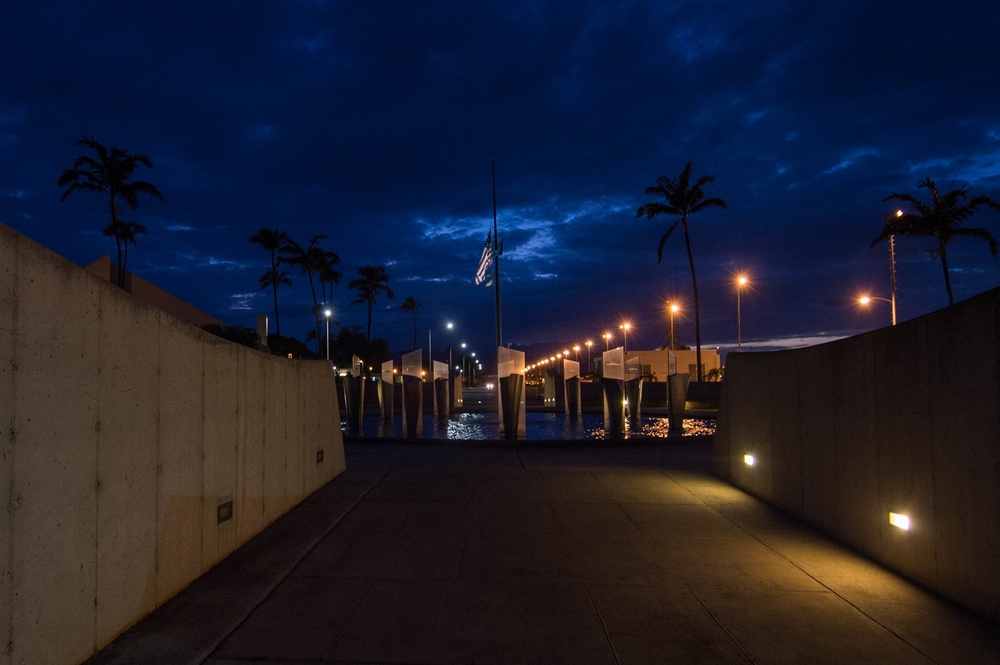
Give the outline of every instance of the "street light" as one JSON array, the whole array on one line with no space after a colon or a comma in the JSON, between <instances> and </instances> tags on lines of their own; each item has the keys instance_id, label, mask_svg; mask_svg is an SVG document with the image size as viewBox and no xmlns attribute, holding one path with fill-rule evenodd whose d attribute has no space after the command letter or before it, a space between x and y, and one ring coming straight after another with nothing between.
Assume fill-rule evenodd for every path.
<instances>
[{"instance_id":1,"label":"street light","mask_svg":"<svg viewBox=\"0 0 1000 665\"><path fill-rule=\"evenodd\" d=\"M606 352L609 348L609 344L610 340L612 337L611 333L607 332L606 332L602 335L606 342Z\"/></svg>"},{"instance_id":2,"label":"street light","mask_svg":"<svg viewBox=\"0 0 1000 665\"><path fill-rule=\"evenodd\" d=\"M741 295L743 288L747 285L748 281L744 274L737 277L737 312L738 334L738 351L741 351Z\"/></svg>"},{"instance_id":3,"label":"street light","mask_svg":"<svg viewBox=\"0 0 1000 665\"><path fill-rule=\"evenodd\" d=\"M579 352L581 348L579 344L575 344L572 348L573 348L575 359L578 363L579 359Z\"/></svg>"},{"instance_id":4,"label":"street light","mask_svg":"<svg viewBox=\"0 0 1000 665\"><path fill-rule=\"evenodd\" d=\"M593 345L593 341L587 340L585 343L588 353L588 362L587 373L589 374L591 370L592 365L591 354L591 348Z\"/></svg>"},{"instance_id":5,"label":"street light","mask_svg":"<svg viewBox=\"0 0 1000 665\"><path fill-rule=\"evenodd\" d=\"M863 306L868 306L872 301L876 300L889 303L892 305L892 326L896 325L896 314L893 300L879 297L864 295L858 298L858 302Z\"/></svg>"},{"instance_id":6,"label":"street light","mask_svg":"<svg viewBox=\"0 0 1000 665\"><path fill-rule=\"evenodd\" d=\"M332 310L328 308L324 311L326 322L326 360L329 361L330 359L330 322L332 314Z\"/></svg>"},{"instance_id":7,"label":"street light","mask_svg":"<svg viewBox=\"0 0 1000 665\"><path fill-rule=\"evenodd\" d=\"M434 378L433 373L432 339L432 329L428 329L428 357L429 355L428 370L429 382L433 385ZM454 328L453 322L448 322L442 326L449 330Z\"/></svg>"},{"instance_id":8,"label":"street light","mask_svg":"<svg viewBox=\"0 0 1000 665\"><path fill-rule=\"evenodd\" d=\"M623 353L627 353L627 335L630 328L630 323L626 322L619 326L623 331Z\"/></svg>"},{"instance_id":9,"label":"street light","mask_svg":"<svg viewBox=\"0 0 1000 665\"><path fill-rule=\"evenodd\" d=\"M894 241L894 235L890 235L889 241L890 251L890 266L891 288L891 301L892 325L896 325L896 277L895 264ZM894 214L898 218L902 217L905 213L899 208Z\"/></svg>"},{"instance_id":10,"label":"street light","mask_svg":"<svg viewBox=\"0 0 1000 665\"><path fill-rule=\"evenodd\" d=\"M674 328L674 316L679 310L679 306L673 303L669 300L666 301L669 317L669 333L670 349L675 351L676 343Z\"/></svg>"}]
</instances>

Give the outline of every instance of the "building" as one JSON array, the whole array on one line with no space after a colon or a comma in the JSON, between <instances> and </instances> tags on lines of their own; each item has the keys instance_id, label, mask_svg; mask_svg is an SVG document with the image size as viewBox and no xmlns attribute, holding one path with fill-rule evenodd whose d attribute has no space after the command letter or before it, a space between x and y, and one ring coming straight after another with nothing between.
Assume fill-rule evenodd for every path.
<instances>
[{"instance_id":1,"label":"building","mask_svg":"<svg viewBox=\"0 0 1000 665\"><path fill-rule=\"evenodd\" d=\"M177 318L199 327L209 324L222 325L222 322L217 319L143 279L126 271L125 278L125 290L135 297L166 312ZM110 261L110 255L107 255L85 267L86 271L100 278L113 284L117 284L118 265Z\"/></svg>"},{"instance_id":2,"label":"building","mask_svg":"<svg viewBox=\"0 0 1000 665\"><path fill-rule=\"evenodd\" d=\"M666 347L651 350L627 350L626 359L638 358L643 368L643 375L646 381L666 381L669 375L675 373L689 373L692 381L697 379L696 349L672 350ZM703 347L702 355L703 380L718 380L721 373L721 358L716 348L707 349ZM600 363L602 358L596 358L595 363L595 371L601 372Z\"/></svg>"}]
</instances>

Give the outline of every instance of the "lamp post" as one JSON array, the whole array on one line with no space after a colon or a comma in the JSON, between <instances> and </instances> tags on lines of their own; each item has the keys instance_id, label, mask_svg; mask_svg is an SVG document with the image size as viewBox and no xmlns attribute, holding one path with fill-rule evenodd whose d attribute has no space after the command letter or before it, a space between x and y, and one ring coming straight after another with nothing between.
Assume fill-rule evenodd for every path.
<instances>
[{"instance_id":1,"label":"lamp post","mask_svg":"<svg viewBox=\"0 0 1000 665\"><path fill-rule=\"evenodd\" d=\"M578 363L579 359L579 352L581 348L579 344L574 344L573 348L575 359Z\"/></svg>"},{"instance_id":2,"label":"lamp post","mask_svg":"<svg viewBox=\"0 0 1000 665\"><path fill-rule=\"evenodd\" d=\"M606 332L602 335L606 342L606 351L609 350L609 343L612 336L610 332Z\"/></svg>"},{"instance_id":3,"label":"lamp post","mask_svg":"<svg viewBox=\"0 0 1000 665\"><path fill-rule=\"evenodd\" d=\"M585 344L587 348L588 355L588 359L587 374L589 375L591 371L592 364L591 353L591 347L593 346L593 342L590 340L586 340Z\"/></svg>"},{"instance_id":4,"label":"lamp post","mask_svg":"<svg viewBox=\"0 0 1000 665\"><path fill-rule=\"evenodd\" d=\"M622 331L623 329L623 354L627 352L627 335L630 328L630 323L626 322L619 326Z\"/></svg>"},{"instance_id":5,"label":"lamp post","mask_svg":"<svg viewBox=\"0 0 1000 665\"><path fill-rule=\"evenodd\" d=\"M863 306L868 306L872 301L876 300L886 302L892 304L892 326L896 325L896 313L893 301L885 298L865 295L858 298L858 302Z\"/></svg>"},{"instance_id":6,"label":"lamp post","mask_svg":"<svg viewBox=\"0 0 1000 665\"><path fill-rule=\"evenodd\" d=\"M669 300L665 303L667 304L669 319L669 347L671 350L675 350L676 344L674 324L674 316L679 310L679 306L673 303Z\"/></svg>"},{"instance_id":7,"label":"lamp post","mask_svg":"<svg viewBox=\"0 0 1000 665\"><path fill-rule=\"evenodd\" d=\"M434 379L433 372L432 340L432 333L433 329L428 329L428 379L432 386ZM443 325L447 329L451 330L455 326L450 321Z\"/></svg>"},{"instance_id":8,"label":"lamp post","mask_svg":"<svg viewBox=\"0 0 1000 665\"><path fill-rule=\"evenodd\" d=\"M894 235L890 235L889 241L890 251L890 265L891 287L891 303L892 325L896 325L896 277L895 264L894 241ZM902 217L904 213L900 208L894 213L897 218Z\"/></svg>"},{"instance_id":9,"label":"lamp post","mask_svg":"<svg viewBox=\"0 0 1000 665\"><path fill-rule=\"evenodd\" d=\"M748 282L747 277L740 275L737 279L737 312L738 334L738 351L741 351L741 292Z\"/></svg>"},{"instance_id":10,"label":"lamp post","mask_svg":"<svg viewBox=\"0 0 1000 665\"><path fill-rule=\"evenodd\" d=\"M330 322L332 314L332 310L328 308L324 311L326 322L326 360L329 361L330 359Z\"/></svg>"}]
</instances>

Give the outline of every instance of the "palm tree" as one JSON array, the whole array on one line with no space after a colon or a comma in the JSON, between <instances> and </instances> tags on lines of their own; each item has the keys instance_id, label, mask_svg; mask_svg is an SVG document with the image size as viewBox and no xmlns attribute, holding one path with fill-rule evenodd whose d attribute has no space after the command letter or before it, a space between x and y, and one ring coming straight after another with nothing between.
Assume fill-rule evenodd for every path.
<instances>
[{"instance_id":1,"label":"palm tree","mask_svg":"<svg viewBox=\"0 0 1000 665\"><path fill-rule=\"evenodd\" d=\"M288 256L282 259L287 263L298 266L308 276L313 302L313 308L315 319L317 346L317 353L319 353L320 321L321 305L317 298L313 276L321 273L328 266L339 263L340 259L335 253L324 250L319 246L319 241L326 239L327 235L315 235L310 240L308 245L304 248L289 237L280 250Z\"/></svg>"},{"instance_id":2,"label":"palm tree","mask_svg":"<svg viewBox=\"0 0 1000 665\"><path fill-rule=\"evenodd\" d=\"M104 230L104 234L115 237L118 257L118 287L124 287L125 262L122 251L123 242L126 250L129 242L135 243L135 232L145 233L145 227L131 229L131 238L127 237L129 232L128 226L118 220L119 202L123 203L133 210L137 207L140 194L152 196L162 201L164 197L155 186L145 181L131 180L139 164L152 168L151 159L144 153L131 154L126 150L105 146L91 137L84 136L75 143L96 151L96 158L85 155L77 158L71 168L65 170L58 179L57 186L65 188L60 200L65 200L74 190L89 191L108 195L111 222Z\"/></svg>"},{"instance_id":3,"label":"palm tree","mask_svg":"<svg viewBox=\"0 0 1000 665\"><path fill-rule=\"evenodd\" d=\"M983 195L970 197L968 187L957 188L944 193L938 190L934 181L927 176L918 182L917 189L928 189L931 193L931 204L927 205L909 194L892 193L882 200L895 200L907 203L915 211L896 216L887 216L881 233L872 243L870 248L896 234L917 237L933 237L937 239L937 247L932 250L932 255L941 259L949 305L954 304L947 259L947 244L957 237L971 237L986 241L992 256L996 257L1000 246L996 238L984 228L965 228L960 226L984 205L1000 211L1000 202Z\"/></svg>"},{"instance_id":4,"label":"palm tree","mask_svg":"<svg viewBox=\"0 0 1000 665\"><path fill-rule=\"evenodd\" d=\"M260 285L262 289L272 288L276 331L280 337L280 323L278 309L277 289L279 285L291 285L292 283L287 271L279 270L281 260L276 254L289 240L287 233L276 229L269 229L262 227L258 232L249 238L249 242L259 245L270 253L271 263L271 269L260 277Z\"/></svg>"},{"instance_id":5,"label":"palm tree","mask_svg":"<svg viewBox=\"0 0 1000 665\"><path fill-rule=\"evenodd\" d=\"M401 310L404 312L413 312L414 333L412 350L416 350L417 331L416 310L422 305L412 297L407 297L401 305Z\"/></svg>"},{"instance_id":6,"label":"palm tree","mask_svg":"<svg viewBox=\"0 0 1000 665\"><path fill-rule=\"evenodd\" d=\"M383 266L362 266L357 270L361 278L350 281L348 287L358 293L358 298L350 304L367 304L367 321L368 325L366 343L370 345L372 311L378 295L384 293L390 299L394 297L394 292L386 283L390 280Z\"/></svg>"},{"instance_id":7,"label":"palm tree","mask_svg":"<svg viewBox=\"0 0 1000 665\"><path fill-rule=\"evenodd\" d=\"M129 244L137 245L136 235L140 234L144 235L149 232L145 226L134 221L123 221L119 223L119 235L123 249L120 271L120 275L127 273L128 249Z\"/></svg>"},{"instance_id":8,"label":"palm tree","mask_svg":"<svg viewBox=\"0 0 1000 665\"><path fill-rule=\"evenodd\" d=\"M646 188L645 194L663 197L664 202L651 202L638 207L637 216L651 219L659 214L676 215L680 216L661 238L657 249L658 263L662 262L662 255L664 244L680 223L683 229L691 273L694 299L696 344L697 381L703 381L702 373L700 327L700 312L697 282L689 231L688 216L712 207L728 208L726 202L719 197L705 198L703 187L716 179L712 176L701 176L694 185L690 185L692 163L688 162L676 180L663 176L658 178L655 185Z\"/></svg>"},{"instance_id":9,"label":"palm tree","mask_svg":"<svg viewBox=\"0 0 1000 665\"><path fill-rule=\"evenodd\" d=\"M320 269L318 277L321 285L322 298L324 303L332 302L332 296L333 286L339 283L343 274L333 268L339 262L339 258L335 255L331 255L330 261ZM329 300L327 295L326 288L327 283L330 285Z\"/></svg>"}]
</instances>

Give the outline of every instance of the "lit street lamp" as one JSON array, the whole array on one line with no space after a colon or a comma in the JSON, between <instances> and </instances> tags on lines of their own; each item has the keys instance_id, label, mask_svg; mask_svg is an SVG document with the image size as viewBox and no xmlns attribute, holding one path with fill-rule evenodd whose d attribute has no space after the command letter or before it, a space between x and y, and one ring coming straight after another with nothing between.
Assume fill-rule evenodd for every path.
<instances>
[{"instance_id":1,"label":"lit street lamp","mask_svg":"<svg viewBox=\"0 0 1000 665\"><path fill-rule=\"evenodd\" d=\"M588 353L588 362L587 373L589 374L591 370L592 365L591 354L591 347L593 346L593 342L591 340L587 340L585 343Z\"/></svg>"},{"instance_id":2,"label":"lit street lamp","mask_svg":"<svg viewBox=\"0 0 1000 665\"><path fill-rule=\"evenodd\" d=\"M611 333L607 332L606 332L602 335L606 342L606 352L609 348L609 344L612 337Z\"/></svg>"},{"instance_id":3,"label":"lit street lamp","mask_svg":"<svg viewBox=\"0 0 1000 665\"><path fill-rule=\"evenodd\" d=\"M627 353L627 334L630 328L630 323L626 322L619 326L622 331L623 329L623 353Z\"/></svg>"},{"instance_id":4,"label":"lit street lamp","mask_svg":"<svg viewBox=\"0 0 1000 665\"><path fill-rule=\"evenodd\" d=\"M872 301L876 300L889 303L892 305L892 325L896 325L896 313L894 303L892 300L886 298L864 295L858 298L859 305L860 304L867 307Z\"/></svg>"},{"instance_id":5,"label":"lit street lamp","mask_svg":"<svg viewBox=\"0 0 1000 665\"><path fill-rule=\"evenodd\" d=\"M433 385L434 378L433 373L432 339L432 329L428 329L428 372L429 382ZM454 328L453 323L449 322L444 325L446 329L450 330Z\"/></svg>"},{"instance_id":6,"label":"lit street lamp","mask_svg":"<svg viewBox=\"0 0 1000 665\"><path fill-rule=\"evenodd\" d=\"M669 318L669 348L674 351L676 346L676 341L674 329L674 316L679 310L679 306L668 300L667 303Z\"/></svg>"}]
</instances>

